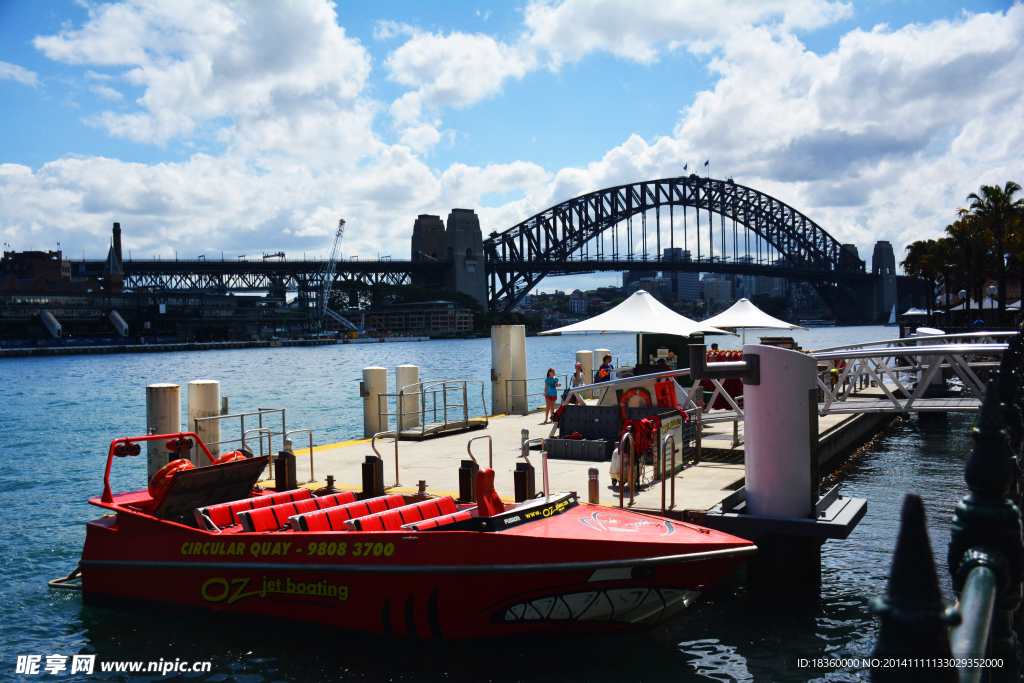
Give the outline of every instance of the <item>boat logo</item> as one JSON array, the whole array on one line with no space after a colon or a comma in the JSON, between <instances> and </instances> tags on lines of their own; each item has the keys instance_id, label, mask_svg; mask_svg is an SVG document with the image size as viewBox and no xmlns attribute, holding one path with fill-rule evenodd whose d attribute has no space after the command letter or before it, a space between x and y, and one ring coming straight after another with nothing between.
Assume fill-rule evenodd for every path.
<instances>
[{"instance_id":1,"label":"boat logo","mask_svg":"<svg viewBox=\"0 0 1024 683\"><path fill-rule=\"evenodd\" d=\"M674 533L676 527L671 521L665 520L659 522L651 520L642 520L634 522L623 522L604 511L598 511L587 517L578 519L581 523L590 528L599 531L634 533L640 530L634 527L648 526L659 527L664 529L661 535L669 535Z\"/></svg>"},{"instance_id":2,"label":"boat logo","mask_svg":"<svg viewBox=\"0 0 1024 683\"><path fill-rule=\"evenodd\" d=\"M297 597L303 606L337 606L336 601L344 602L348 600L349 590L348 585L332 584L325 580L314 582L294 582L290 576L282 578L269 578L263 575L261 589L246 591L252 581L250 578L240 577L229 579L217 577L208 579L201 587L201 596L206 602L232 604L246 598L254 596L264 599L270 596L273 601L287 600L292 603ZM289 596L283 598L277 596Z\"/></svg>"},{"instance_id":3,"label":"boat logo","mask_svg":"<svg viewBox=\"0 0 1024 683\"><path fill-rule=\"evenodd\" d=\"M517 515L513 517L505 519L503 521L506 525L521 521L521 517Z\"/></svg>"}]
</instances>

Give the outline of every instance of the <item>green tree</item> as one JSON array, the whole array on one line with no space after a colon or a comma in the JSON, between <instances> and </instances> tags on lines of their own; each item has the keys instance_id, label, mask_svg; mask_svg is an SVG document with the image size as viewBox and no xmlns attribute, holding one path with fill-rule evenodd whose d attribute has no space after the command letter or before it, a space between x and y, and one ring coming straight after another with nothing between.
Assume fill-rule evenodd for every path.
<instances>
[{"instance_id":1,"label":"green tree","mask_svg":"<svg viewBox=\"0 0 1024 683\"><path fill-rule=\"evenodd\" d=\"M932 306L935 296L935 286L940 270L939 247L937 239L915 241L906 247L907 255L900 264L907 275L925 280L928 284L928 298L927 309L930 320L932 315ZM947 288L947 309L948 307L948 285Z\"/></svg>"},{"instance_id":2,"label":"green tree","mask_svg":"<svg viewBox=\"0 0 1024 683\"><path fill-rule=\"evenodd\" d=\"M996 276L998 288L998 321L1001 325L1005 319L1006 291L1005 265L1008 248L1013 240L1014 229L1018 223L1020 213L1024 207L1024 198L1014 199L1014 195L1022 188L1014 181L1007 181L1002 189L997 185L982 185L978 193L971 193L966 199L971 200L970 215L976 218L990 235L996 258Z\"/></svg>"}]
</instances>

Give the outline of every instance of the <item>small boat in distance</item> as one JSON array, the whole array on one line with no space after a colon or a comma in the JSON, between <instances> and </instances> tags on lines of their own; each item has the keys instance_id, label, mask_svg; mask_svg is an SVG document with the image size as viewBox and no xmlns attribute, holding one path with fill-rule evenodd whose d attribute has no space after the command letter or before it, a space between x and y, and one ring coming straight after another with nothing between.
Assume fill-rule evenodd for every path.
<instances>
[{"instance_id":1,"label":"small boat in distance","mask_svg":"<svg viewBox=\"0 0 1024 683\"><path fill-rule=\"evenodd\" d=\"M322 624L357 632L438 638L474 638L522 635L582 635L646 630L670 618L742 564L757 549L751 542L703 527L631 511L580 503L573 493L552 494L515 504L503 503L494 490L492 469L478 472L476 504L461 504L449 496L397 495L363 498L350 491L315 496L308 488L285 491L260 490L255 485L269 458L225 454L216 461L194 432L115 439L110 446L102 496L88 500L108 514L88 522L80 569L84 602L133 609L252 619L260 616ZM167 440L169 449L183 452L192 441L212 464L157 473L149 489L113 494L108 483L113 458L137 455L144 441Z\"/></svg>"}]
</instances>

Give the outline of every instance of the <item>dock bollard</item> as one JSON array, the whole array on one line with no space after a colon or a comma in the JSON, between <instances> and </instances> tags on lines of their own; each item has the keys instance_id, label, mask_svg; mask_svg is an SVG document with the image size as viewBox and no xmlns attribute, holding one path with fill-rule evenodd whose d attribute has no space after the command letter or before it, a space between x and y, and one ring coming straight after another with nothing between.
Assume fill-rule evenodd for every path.
<instances>
[{"instance_id":1,"label":"dock bollard","mask_svg":"<svg viewBox=\"0 0 1024 683\"><path fill-rule=\"evenodd\" d=\"M522 451L526 443L529 439L529 430L525 428L521 430L521 444L520 451Z\"/></svg>"},{"instance_id":2,"label":"dock bollard","mask_svg":"<svg viewBox=\"0 0 1024 683\"><path fill-rule=\"evenodd\" d=\"M279 492L288 491L297 489L296 457L290 449L286 449L279 452L274 464L275 491Z\"/></svg>"},{"instance_id":3,"label":"dock bollard","mask_svg":"<svg viewBox=\"0 0 1024 683\"><path fill-rule=\"evenodd\" d=\"M204 420L197 423L195 418L202 418L219 416L221 407L220 382L216 380L195 380L188 383L188 420L186 426L186 431L194 431L207 446L211 454L216 459L220 456L221 450L218 444L221 440L221 420ZM192 450L190 459L196 467L207 466L209 462L198 446Z\"/></svg>"},{"instance_id":4,"label":"dock bollard","mask_svg":"<svg viewBox=\"0 0 1024 683\"><path fill-rule=\"evenodd\" d=\"M598 483L599 470L595 467L588 468L588 502L591 504L599 504L599 481Z\"/></svg>"},{"instance_id":5,"label":"dock bollard","mask_svg":"<svg viewBox=\"0 0 1024 683\"><path fill-rule=\"evenodd\" d=\"M361 465L362 471L362 490L361 499L384 496L383 469L383 459L371 455L365 457L365 462Z\"/></svg>"},{"instance_id":6,"label":"dock bollard","mask_svg":"<svg viewBox=\"0 0 1024 683\"><path fill-rule=\"evenodd\" d=\"M180 388L179 384L161 383L146 386L146 420L147 434L173 434L181 431L181 413ZM176 453L172 454L166 447L166 442L156 440L147 442L147 482L163 467L178 457Z\"/></svg>"},{"instance_id":7,"label":"dock bollard","mask_svg":"<svg viewBox=\"0 0 1024 683\"><path fill-rule=\"evenodd\" d=\"M518 462L513 473L514 477L514 495L516 503L531 499L536 495L535 468L529 462Z\"/></svg>"},{"instance_id":8,"label":"dock bollard","mask_svg":"<svg viewBox=\"0 0 1024 683\"><path fill-rule=\"evenodd\" d=\"M478 464L472 460L462 460L458 473L459 479L459 503L465 503L476 502L476 484L477 474L480 468Z\"/></svg>"}]
</instances>

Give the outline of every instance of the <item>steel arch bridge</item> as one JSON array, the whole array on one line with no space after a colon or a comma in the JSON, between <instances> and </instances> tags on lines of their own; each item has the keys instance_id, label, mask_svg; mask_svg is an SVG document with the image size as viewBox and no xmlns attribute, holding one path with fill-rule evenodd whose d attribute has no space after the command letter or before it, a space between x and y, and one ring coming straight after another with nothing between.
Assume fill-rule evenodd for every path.
<instances>
[{"instance_id":1,"label":"steel arch bridge","mask_svg":"<svg viewBox=\"0 0 1024 683\"><path fill-rule=\"evenodd\" d=\"M767 194L731 181L690 176L644 181L595 191L555 205L484 241L486 268L490 281L489 305L493 309L511 309L546 275L616 270L686 270L759 274L810 281L834 312L850 306L863 317L857 294L857 286L871 280L863 262L805 214ZM690 260L663 259L663 247L682 247L691 252ZM678 241L677 207L683 210L683 240ZM746 251L740 257L738 224L743 226ZM696 211L696 225L687 226L687 208ZM663 231L664 210L668 210L669 230ZM655 227L648 228L648 215L655 213ZM639 215L642 224L634 229L631 220ZM700 226L701 212L707 212L707 224ZM731 237L724 221L733 220ZM713 217L719 216L719 228L716 232ZM750 250L751 236L755 243L755 253Z\"/></svg>"}]
</instances>

